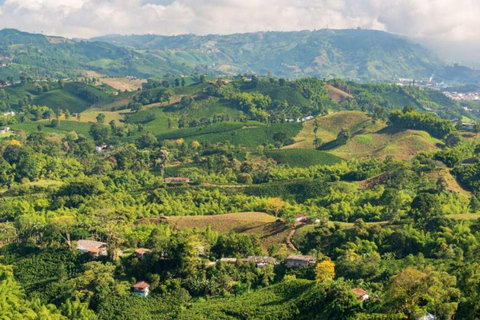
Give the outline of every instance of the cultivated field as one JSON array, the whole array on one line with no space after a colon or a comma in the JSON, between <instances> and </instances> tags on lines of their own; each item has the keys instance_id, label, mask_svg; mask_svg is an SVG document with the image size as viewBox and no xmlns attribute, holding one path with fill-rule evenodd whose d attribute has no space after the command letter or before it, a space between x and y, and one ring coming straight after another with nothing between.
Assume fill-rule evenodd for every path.
<instances>
[{"instance_id":1,"label":"cultivated field","mask_svg":"<svg viewBox=\"0 0 480 320\"><path fill-rule=\"evenodd\" d=\"M167 220L174 229L190 229L197 228L202 230L209 226L213 230L221 233L230 232L245 233L258 236L264 248L267 249L270 245L275 244L282 243L286 244L286 239L290 229L282 222L277 220L272 216L265 213L253 212L247 213L236 213L208 216L170 216Z\"/></svg>"},{"instance_id":2,"label":"cultivated field","mask_svg":"<svg viewBox=\"0 0 480 320\"><path fill-rule=\"evenodd\" d=\"M300 149L287 149L283 150L270 150L265 154L278 162L282 164L286 164L293 167L307 167L317 165L330 165L342 162L344 160L339 157L326 152L316 150Z\"/></svg>"},{"instance_id":3,"label":"cultivated field","mask_svg":"<svg viewBox=\"0 0 480 320\"><path fill-rule=\"evenodd\" d=\"M101 78L99 84L104 84L108 85L113 88L122 91L135 91L142 88L142 84L146 82L146 80L144 79L131 79L124 77L113 77L111 78L107 77L105 78Z\"/></svg>"}]
</instances>

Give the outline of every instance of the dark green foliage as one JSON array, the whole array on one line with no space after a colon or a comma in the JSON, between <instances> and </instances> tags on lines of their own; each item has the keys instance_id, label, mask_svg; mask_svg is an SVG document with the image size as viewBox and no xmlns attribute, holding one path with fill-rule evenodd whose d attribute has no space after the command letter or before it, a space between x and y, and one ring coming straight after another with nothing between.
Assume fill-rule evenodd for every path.
<instances>
[{"instance_id":1,"label":"dark green foliage","mask_svg":"<svg viewBox=\"0 0 480 320\"><path fill-rule=\"evenodd\" d=\"M413 111L406 112L400 111L395 111L390 114L389 119L390 124L395 127L400 128L419 130L424 130L428 132L433 136L438 138L442 138L456 130L453 125L449 120L444 120L440 118L430 114L423 114Z\"/></svg>"},{"instance_id":2,"label":"dark green foliage","mask_svg":"<svg viewBox=\"0 0 480 320\"><path fill-rule=\"evenodd\" d=\"M314 150L302 149L287 149L283 150L270 150L266 152L266 155L275 159L278 163L287 165L293 167L308 167L318 165L329 165L339 163L343 161L340 157L335 156L326 152Z\"/></svg>"}]
</instances>

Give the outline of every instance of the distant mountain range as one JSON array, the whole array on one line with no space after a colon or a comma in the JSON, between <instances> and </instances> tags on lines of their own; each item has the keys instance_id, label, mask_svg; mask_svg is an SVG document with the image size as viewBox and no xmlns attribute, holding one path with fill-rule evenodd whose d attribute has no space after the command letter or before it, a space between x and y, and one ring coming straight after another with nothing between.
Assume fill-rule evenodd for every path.
<instances>
[{"instance_id":1,"label":"distant mountain range","mask_svg":"<svg viewBox=\"0 0 480 320\"><path fill-rule=\"evenodd\" d=\"M465 83L480 83L480 72L464 67L448 66L429 50L405 38L379 31L357 29L353 30L327 30L288 32L263 32L243 34L198 36L194 35L169 36L149 35L111 35L85 40L72 40L22 32L12 29L0 30L0 78L10 75L15 76L22 72L38 76L44 75L62 77L71 76L86 70L108 75L130 75L140 77L162 76L166 73L178 74L195 72L220 75L225 74L254 73L279 77L293 77L311 76L330 79L336 77L362 82L383 81L393 82L400 78L428 79L433 73L440 80L458 80Z\"/></svg>"}]
</instances>

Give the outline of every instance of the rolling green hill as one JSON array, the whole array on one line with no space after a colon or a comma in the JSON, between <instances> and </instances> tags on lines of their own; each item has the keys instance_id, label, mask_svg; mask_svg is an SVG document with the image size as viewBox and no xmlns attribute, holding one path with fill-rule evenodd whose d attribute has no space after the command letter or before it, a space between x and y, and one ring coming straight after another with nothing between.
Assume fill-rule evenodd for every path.
<instances>
[{"instance_id":1,"label":"rolling green hill","mask_svg":"<svg viewBox=\"0 0 480 320\"><path fill-rule=\"evenodd\" d=\"M146 77L165 73L169 71L180 73L189 70L180 64L165 62L153 55L139 53L133 50L115 46L106 42L94 41L76 41L60 38L53 42L50 38L39 34L31 34L12 29L2 29L0 33L0 55L8 67L0 67L0 78L5 78L10 75L17 76L23 72L35 78L45 76L63 77L76 76L83 70L89 70L110 75L132 75L140 77Z\"/></svg>"},{"instance_id":2,"label":"rolling green hill","mask_svg":"<svg viewBox=\"0 0 480 320\"><path fill-rule=\"evenodd\" d=\"M320 139L323 144L319 149L330 153L341 158L349 159L354 158L362 158L371 156L376 157L383 158L389 155L404 159L408 159L421 151L436 150L441 143L439 140L433 138L427 133L423 131L409 130L394 130L386 126L385 122L379 121L373 121L367 114L357 111L343 111L322 117L303 123L303 129L294 137L295 143L284 147L285 151L290 150L295 153L300 153L299 149L313 150L315 146L313 142L315 138ZM346 143L339 144L336 139L338 134L342 129L347 129L351 132L352 136ZM314 132L314 126L315 120L318 126L316 134Z\"/></svg>"}]
</instances>

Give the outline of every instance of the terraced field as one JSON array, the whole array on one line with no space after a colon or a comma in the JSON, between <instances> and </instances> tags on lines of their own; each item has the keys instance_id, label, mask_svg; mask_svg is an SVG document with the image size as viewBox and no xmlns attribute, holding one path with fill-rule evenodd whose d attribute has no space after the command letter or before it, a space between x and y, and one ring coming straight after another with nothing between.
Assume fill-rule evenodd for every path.
<instances>
[{"instance_id":1,"label":"terraced field","mask_svg":"<svg viewBox=\"0 0 480 320\"><path fill-rule=\"evenodd\" d=\"M167 218L168 223L175 229L190 229L197 228L202 230L209 226L213 230L221 233L230 232L245 233L258 236L264 248L267 249L270 245L280 243L286 243L289 228L282 222L277 220L272 216L265 213L255 212L248 212L246 213L236 213L208 216L172 216Z\"/></svg>"}]
</instances>

